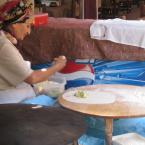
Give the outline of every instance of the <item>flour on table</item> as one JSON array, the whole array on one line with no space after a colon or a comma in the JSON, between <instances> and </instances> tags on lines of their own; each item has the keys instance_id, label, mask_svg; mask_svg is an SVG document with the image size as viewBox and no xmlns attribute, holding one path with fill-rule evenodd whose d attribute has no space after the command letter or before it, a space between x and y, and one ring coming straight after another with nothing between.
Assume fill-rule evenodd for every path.
<instances>
[{"instance_id":1,"label":"flour on table","mask_svg":"<svg viewBox=\"0 0 145 145\"><path fill-rule=\"evenodd\" d=\"M84 94L85 92L85 97L83 98L76 97L75 94L78 90L69 91L65 93L64 92L63 98L68 101L76 103L92 104L105 104L114 103L116 98L116 97L113 93L105 91L101 91L100 89L95 89L97 90L93 90L87 91L89 90L83 90Z\"/></svg>"},{"instance_id":2,"label":"flour on table","mask_svg":"<svg viewBox=\"0 0 145 145\"><path fill-rule=\"evenodd\" d=\"M142 103L142 104L144 103L145 105L145 87L138 87L134 89L133 87L133 89L123 88L113 88L110 87L102 89L105 91L109 91L123 98L121 99L124 101L125 101L137 103Z\"/></svg>"}]
</instances>

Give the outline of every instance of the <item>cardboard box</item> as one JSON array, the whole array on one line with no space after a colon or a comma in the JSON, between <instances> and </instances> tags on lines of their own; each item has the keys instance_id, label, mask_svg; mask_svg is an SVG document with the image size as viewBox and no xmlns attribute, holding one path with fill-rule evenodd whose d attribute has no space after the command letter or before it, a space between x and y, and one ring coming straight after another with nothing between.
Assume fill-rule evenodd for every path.
<instances>
[{"instance_id":1,"label":"cardboard box","mask_svg":"<svg viewBox=\"0 0 145 145\"><path fill-rule=\"evenodd\" d=\"M34 17L34 26L37 27L41 25L43 25L43 26L47 24L48 22L48 13L43 13L41 14L36 14Z\"/></svg>"}]
</instances>

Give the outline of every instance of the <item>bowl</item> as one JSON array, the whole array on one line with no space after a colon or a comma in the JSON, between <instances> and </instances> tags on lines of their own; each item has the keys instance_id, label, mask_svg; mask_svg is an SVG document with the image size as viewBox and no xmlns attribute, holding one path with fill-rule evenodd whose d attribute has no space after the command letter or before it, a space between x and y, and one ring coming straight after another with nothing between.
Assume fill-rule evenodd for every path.
<instances>
[{"instance_id":1,"label":"bowl","mask_svg":"<svg viewBox=\"0 0 145 145\"><path fill-rule=\"evenodd\" d=\"M59 77L53 76L51 77L46 81L39 83L35 84L34 87L34 88L36 92L36 94L43 94L47 95L51 97L57 98L58 97L63 93L65 89L66 79L63 77Z\"/></svg>"}]
</instances>

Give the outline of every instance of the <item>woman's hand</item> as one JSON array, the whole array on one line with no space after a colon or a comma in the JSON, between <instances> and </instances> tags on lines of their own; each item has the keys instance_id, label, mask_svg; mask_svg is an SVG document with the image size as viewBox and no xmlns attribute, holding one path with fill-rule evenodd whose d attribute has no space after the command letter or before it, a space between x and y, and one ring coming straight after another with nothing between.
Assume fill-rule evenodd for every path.
<instances>
[{"instance_id":1,"label":"woman's hand","mask_svg":"<svg viewBox=\"0 0 145 145\"><path fill-rule=\"evenodd\" d=\"M65 56L60 56L56 58L54 58L54 65L58 67L58 71L64 68L66 64L67 60Z\"/></svg>"}]
</instances>

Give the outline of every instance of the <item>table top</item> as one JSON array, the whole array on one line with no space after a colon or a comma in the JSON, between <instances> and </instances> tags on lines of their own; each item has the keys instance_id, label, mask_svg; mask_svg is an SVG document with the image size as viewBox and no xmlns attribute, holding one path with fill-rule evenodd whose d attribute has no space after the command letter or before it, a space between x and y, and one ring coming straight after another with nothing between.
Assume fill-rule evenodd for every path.
<instances>
[{"instance_id":1,"label":"table top","mask_svg":"<svg viewBox=\"0 0 145 145\"><path fill-rule=\"evenodd\" d=\"M145 87L135 86L131 85L105 84L98 84L100 85L95 85L80 87L75 88L67 90L63 95L59 97L59 103L64 107L71 110L99 117L112 118L126 118L137 117L141 117L145 116ZM66 93L73 90L74 91L81 90L86 91L93 91L91 92L98 90L98 89L102 91L100 92L108 92L110 95L110 93L115 96L115 98L114 102L101 104L91 104L75 102L70 101L64 97ZM97 96L95 99L99 96L97 95L95 96ZM84 98L83 98L81 99L86 99ZM101 94L100 97L101 99Z\"/></svg>"}]
</instances>

